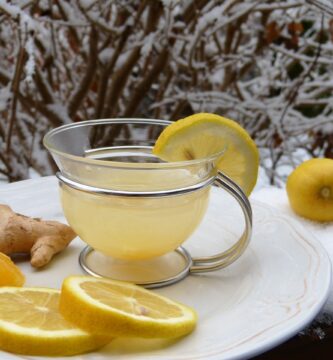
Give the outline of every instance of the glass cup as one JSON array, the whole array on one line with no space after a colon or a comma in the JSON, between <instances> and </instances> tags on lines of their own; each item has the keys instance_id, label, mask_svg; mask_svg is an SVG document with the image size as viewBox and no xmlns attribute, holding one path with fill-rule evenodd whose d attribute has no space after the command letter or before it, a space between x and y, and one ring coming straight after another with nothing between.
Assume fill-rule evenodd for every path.
<instances>
[{"instance_id":1,"label":"glass cup","mask_svg":"<svg viewBox=\"0 0 333 360\"><path fill-rule=\"evenodd\" d=\"M152 148L158 136L170 122L162 120L132 119L107 119L103 120L93 120L70 124L52 130L44 137L44 144L51 153L61 172L57 174L60 185L60 196L63 209L67 221L80 238L89 245L81 254L80 261L83 268L91 274L100 275L86 264L86 258L92 249L108 257L127 262L140 262L158 258L176 250L185 260L185 266L177 273L162 279L136 282L152 287L165 285L179 280L189 273L212 271L226 266L234 261L243 253L250 239L252 218L251 207L246 197L237 185L216 169L216 164L224 152L202 159L168 163L162 161L152 154ZM210 189L213 183L223 188L236 198L243 211L245 219L245 230L240 239L228 250L216 255L200 258L192 258L188 252L180 246L194 231L199 225L206 211L209 199Z\"/></svg>"}]
</instances>

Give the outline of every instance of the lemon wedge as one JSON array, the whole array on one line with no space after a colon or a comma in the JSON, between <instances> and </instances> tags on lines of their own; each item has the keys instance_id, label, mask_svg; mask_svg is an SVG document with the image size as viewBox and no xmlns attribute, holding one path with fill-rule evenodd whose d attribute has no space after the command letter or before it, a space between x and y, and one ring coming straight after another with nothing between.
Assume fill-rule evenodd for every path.
<instances>
[{"instance_id":1,"label":"lemon wedge","mask_svg":"<svg viewBox=\"0 0 333 360\"><path fill-rule=\"evenodd\" d=\"M259 153L255 143L245 129L234 121L215 114L205 113L198 113L177 121L166 127L157 140L153 149L153 153L162 159L169 162L178 161L183 161L197 159L203 159L226 150L223 154L217 164L218 169L235 181L249 197L257 181L259 164Z\"/></svg>"},{"instance_id":2,"label":"lemon wedge","mask_svg":"<svg viewBox=\"0 0 333 360\"><path fill-rule=\"evenodd\" d=\"M59 291L54 289L38 288L0 287L0 349L10 352L27 355L60 356L72 355L87 352L98 348L110 341L110 337L94 336L76 327L65 320L60 314L58 310L59 298Z\"/></svg>"},{"instance_id":3,"label":"lemon wedge","mask_svg":"<svg viewBox=\"0 0 333 360\"><path fill-rule=\"evenodd\" d=\"M23 285L25 281L25 277L19 268L15 264L11 259L11 258L4 254L5 253L0 252L0 286L17 286L19 287Z\"/></svg>"},{"instance_id":4,"label":"lemon wedge","mask_svg":"<svg viewBox=\"0 0 333 360\"><path fill-rule=\"evenodd\" d=\"M182 336L194 330L197 318L196 313L188 307L130 283L84 276L72 276L65 279L63 283L60 304L60 311L65 318L80 327L90 332L106 334L113 336L129 336L151 338L170 338Z\"/></svg>"}]
</instances>

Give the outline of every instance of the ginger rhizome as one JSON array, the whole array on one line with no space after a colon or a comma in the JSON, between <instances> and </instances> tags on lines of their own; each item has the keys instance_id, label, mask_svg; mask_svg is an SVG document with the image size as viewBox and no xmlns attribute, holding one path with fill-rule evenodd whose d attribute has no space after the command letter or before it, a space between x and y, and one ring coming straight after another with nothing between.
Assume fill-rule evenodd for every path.
<instances>
[{"instance_id":1,"label":"ginger rhizome","mask_svg":"<svg viewBox=\"0 0 333 360\"><path fill-rule=\"evenodd\" d=\"M73 230L67 225L54 221L49 221L38 218L32 218L16 213L8 206L4 205L0 205L0 251L8 255L16 253L30 253L31 257L31 265L37 268L43 267L51 260L53 256L63 250L76 236Z\"/></svg>"}]
</instances>

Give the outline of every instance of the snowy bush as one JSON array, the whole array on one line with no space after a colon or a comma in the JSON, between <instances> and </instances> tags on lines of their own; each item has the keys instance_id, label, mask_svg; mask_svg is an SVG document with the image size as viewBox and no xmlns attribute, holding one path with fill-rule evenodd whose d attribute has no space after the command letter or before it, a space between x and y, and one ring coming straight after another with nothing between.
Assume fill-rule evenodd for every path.
<instances>
[{"instance_id":1,"label":"snowy bush","mask_svg":"<svg viewBox=\"0 0 333 360\"><path fill-rule=\"evenodd\" d=\"M258 0L132 0L104 1L100 0L12 1L0 0L0 172L11 181L28 177L28 169L32 168L41 174L54 173L54 166L42 144L42 137L51 128L74 121L97 118L132 117L162 118L175 120L192 113L201 111L214 112L235 119L247 129L260 148L262 164L271 182L279 184L288 170L306 157L322 156L333 157L333 77L333 19L303 0L268 1Z\"/></svg>"}]
</instances>

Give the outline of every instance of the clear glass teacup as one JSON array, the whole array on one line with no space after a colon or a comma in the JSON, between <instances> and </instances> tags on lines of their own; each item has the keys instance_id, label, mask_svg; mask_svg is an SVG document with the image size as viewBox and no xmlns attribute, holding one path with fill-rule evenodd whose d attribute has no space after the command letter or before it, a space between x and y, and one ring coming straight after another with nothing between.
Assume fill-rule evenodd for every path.
<instances>
[{"instance_id":1,"label":"clear glass teacup","mask_svg":"<svg viewBox=\"0 0 333 360\"><path fill-rule=\"evenodd\" d=\"M83 241L89 245L81 255L81 260L85 269L84 258L92 249L112 258L127 261L142 261L161 257L176 250L186 259L186 265L179 274L156 281L146 282L149 287L165 285L178 280L191 272L212 271L228 265L234 261L243 253L250 239L252 217L250 205L246 197L238 186L217 170L216 164L224 153L215 154L204 159L168 163L162 161L152 154L152 148L158 136L170 122L162 120L132 119L107 119L103 120L93 120L70 124L52 130L44 137L44 144L51 153L60 170L57 175L60 183L60 194L63 210L68 223ZM212 183L221 186L236 198L243 211L246 225L243 235L230 249L219 254L202 258L192 258L186 250L178 247L197 229L206 211ZM99 275L92 269L88 268L89 273Z\"/></svg>"}]
</instances>

